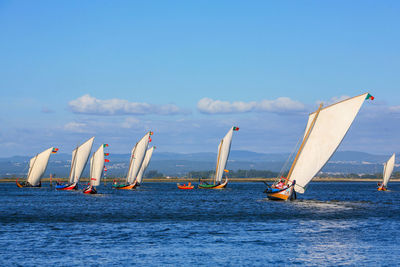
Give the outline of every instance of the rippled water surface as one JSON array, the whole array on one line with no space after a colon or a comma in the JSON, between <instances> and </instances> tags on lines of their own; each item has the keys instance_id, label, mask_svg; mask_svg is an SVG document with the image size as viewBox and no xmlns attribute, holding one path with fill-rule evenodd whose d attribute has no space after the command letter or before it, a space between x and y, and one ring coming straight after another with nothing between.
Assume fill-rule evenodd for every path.
<instances>
[{"instance_id":1,"label":"rippled water surface","mask_svg":"<svg viewBox=\"0 0 400 267\"><path fill-rule=\"evenodd\" d=\"M311 266L332 265L391 265L400 263L400 183L389 183L390 191L377 192L375 183L312 183L304 195L299 195L299 200L288 202L275 202L266 200L263 192L265 186L261 183L231 183L226 190L178 190L175 183L145 183L136 191L113 190L109 185L98 187L99 195L85 195L80 192L57 192L46 184L41 189L27 188L19 189L13 184L0 184L0 265L40 266L47 265L86 265L90 266L107 265L178 265L230 265L304 265Z\"/></svg>"}]
</instances>

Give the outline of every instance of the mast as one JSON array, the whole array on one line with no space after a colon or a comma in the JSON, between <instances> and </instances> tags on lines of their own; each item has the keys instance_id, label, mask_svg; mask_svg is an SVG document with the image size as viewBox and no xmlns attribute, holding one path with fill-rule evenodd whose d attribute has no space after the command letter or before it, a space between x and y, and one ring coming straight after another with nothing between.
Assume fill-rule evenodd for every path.
<instances>
[{"instance_id":1,"label":"mast","mask_svg":"<svg viewBox=\"0 0 400 267\"><path fill-rule=\"evenodd\" d=\"M89 179L89 185L92 185L92 175L94 171L93 172L94 166L94 162L95 156L97 152L96 150L92 155L91 159L90 160L90 164Z\"/></svg>"},{"instance_id":2,"label":"mast","mask_svg":"<svg viewBox=\"0 0 400 267\"><path fill-rule=\"evenodd\" d=\"M215 175L214 180L214 184L216 184L217 174L218 176L219 165L221 150L223 143L224 140L222 139L220 143L219 148L217 159L217 162Z\"/></svg>"},{"instance_id":3,"label":"mast","mask_svg":"<svg viewBox=\"0 0 400 267\"><path fill-rule=\"evenodd\" d=\"M76 157L79 147L79 146L78 144L76 148L73 152L73 158L71 163L71 167L69 177L69 182L72 183L73 183L73 180L71 176L72 172L75 168L73 167L75 167ZM75 150L75 154L74 152Z\"/></svg>"},{"instance_id":4,"label":"mast","mask_svg":"<svg viewBox=\"0 0 400 267\"><path fill-rule=\"evenodd\" d=\"M134 156L134 154L136 150L137 144L139 143L136 143L131 153L130 162L127 175L126 180L126 184L128 184L130 177L131 170Z\"/></svg>"},{"instance_id":5,"label":"mast","mask_svg":"<svg viewBox=\"0 0 400 267\"><path fill-rule=\"evenodd\" d=\"M32 165L33 166L30 166L27 177L27 182L32 171L37 159L39 154L38 153L35 157L34 161Z\"/></svg>"},{"instance_id":6,"label":"mast","mask_svg":"<svg viewBox=\"0 0 400 267\"><path fill-rule=\"evenodd\" d=\"M295 164L296 164L300 154L311 132L314 125L323 105L322 102L316 112L316 114L314 117L310 126L307 131L306 135L305 135L298 151L295 158L293 163L291 167L287 176L287 179L285 180L285 184L287 184L293 171Z\"/></svg>"}]
</instances>

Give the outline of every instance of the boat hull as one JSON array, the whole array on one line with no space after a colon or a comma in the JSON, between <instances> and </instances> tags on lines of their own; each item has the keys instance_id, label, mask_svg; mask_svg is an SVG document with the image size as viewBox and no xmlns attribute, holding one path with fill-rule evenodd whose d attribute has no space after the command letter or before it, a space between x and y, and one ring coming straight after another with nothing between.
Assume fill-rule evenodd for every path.
<instances>
[{"instance_id":1,"label":"boat hull","mask_svg":"<svg viewBox=\"0 0 400 267\"><path fill-rule=\"evenodd\" d=\"M267 194L268 199L273 200L282 200L280 201L294 200L295 198L295 192L293 188L293 186L290 187L285 189L279 190L269 190L269 188L267 189L265 193Z\"/></svg>"},{"instance_id":2,"label":"boat hull","mask_svg":"<svg viewBox=\"0 0 400 267\"><path fill-rule=\"evenodd\" d=\"M189 190L194 189L194 185L181 185L178 183L177 185L178 189L185 190Z\"/></svg>"},{"instance_id":3,"label":"boat hull","mask_svg":"<svg viewBox=\"0 0 400 267\"><path fill-rule=\"evenodd\" d=\"M55 188L57 189L55 190L62 190L66 191L73 190L77 190L78 188L78 187L77 183L72 183L74 184L57 184Z\"/></svg>"},{"instance_id":4,"label":"boat hull","mask_svg":"<svg viewBox=\"0 0 400 267\"><path fill-rule=\"evenodd\" d=\"M378 187L377 190L380 191L387 191L387 188L382 186L380 187Z\"/></svg>"},{"instance_id":5,"label":"boat hull","mask_svg":"<svg viewBox=\"0 0 400 267\"><path fill-rule=\"evenodd\" d=\"M29 188L40 188L41 186L41 182L37 185L36 186L32 186L29 182L18 182L18 178L16 181L16 183L17 187L22 188L26 187Z\"/></svg>"},{"instance_id":6,"label":"boat hull","mask_svg":"<svg viewBox=\"0 0 400 267\"><path fill-rule=\"evenodd\" d=\"M135 188L136 188L137 184L136 180L133 184L116 184L112 186L116 189L125 190L131 190Z\"/></svg>"},{"instance_id":7,"label":"boat hull","mask_svg":"<svg viewBox=\"0 0 400 267\"><path fill-rule=\"evenodd\" d=\"M227 186L228 182L228 179L226 179L224 183L217 185L200 184L198 186L199 189L223 189Z\"/></svg>"},{"instance_id":8,"label":"boat hull","mask_svg":"<svg viewBox=\"0 0 400 267\"><path fill-rule=\"evenodd\" d=\"M92 186L89 186L83 190L83 193L86 194L97 194L97 190Z\"/></svg>"}]
</instances>

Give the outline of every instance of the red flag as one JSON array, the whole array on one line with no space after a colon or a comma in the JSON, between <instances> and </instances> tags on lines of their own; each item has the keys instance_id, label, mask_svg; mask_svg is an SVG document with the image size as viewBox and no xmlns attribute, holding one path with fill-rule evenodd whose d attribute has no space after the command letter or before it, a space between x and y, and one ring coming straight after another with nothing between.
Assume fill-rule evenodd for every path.
<instances>
[{"instance_id":1,"label":"red flag","mask_svg":"<svg viewBox=\"0 0 400 267\"><path fill-rule=\"evenodd\" d=\"M110 162L109 159L105 159L105 162Z\"/></svg>"},{"instance_id":2,"label":"red flag","mask_svg":"<svg viewBox=\"0 0 400 267\"><path fill-rule=\"evenodd\" d=\"M104 153L104 156L109 156L109 153Z\"/></svg>"}]
</instances>

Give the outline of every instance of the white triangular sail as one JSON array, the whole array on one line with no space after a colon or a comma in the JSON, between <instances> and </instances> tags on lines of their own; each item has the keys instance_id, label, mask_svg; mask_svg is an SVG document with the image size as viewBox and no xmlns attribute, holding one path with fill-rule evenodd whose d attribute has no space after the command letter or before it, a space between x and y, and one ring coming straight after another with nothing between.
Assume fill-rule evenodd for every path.
<instances>
[{"instance_id":1,"label":"white triangular sail","mask_svg":"<svg viewBox=\"0 0 400 267\"><path fill-rule=\"evenodd\" d=\"M394 153L386 163L385 163L383 175L383 186L386 187L392 174L394 168L395 162L395 155Z\"/></svg>"},{"instance_id":2,"label":"white triangular sail","mask_svg":"<svg viewBox=\"0 0 400 267\"><path fill-rule=\"evenodd\" d=\"M94 137L92 137L84 143L75 149L72 154L71 168L70 175L69 179L70 183L78 183L82 173L85 167L89 157L92 147L94 139Z\"/></svg>"},{"instance_id":3,"label":"white triangular sail","mask_svg":"<svg viewBox=\"0 0 400 267\"><path fill-rule=\"evenodd\" d=\"M311 180L323 167L328 161L339 146L354 120L368 94L367 93L345 100L321 109L319 113L315 112L309 115L309 118L304 136L304 145L299 153L297 161L294 164L292 172L289 178L290 181L296 180L295 190L300 193L304 193L307 186ZM314 121L316 115L318 116Z\"/></svg>"},{"instance_id":4,"label":"white triangular sail","mask_svg":"<svg viewBox=\"0 0 400 267\"><path fill-rule=\"evenodd\" d=\"M216 167L215 180L216 183L220 183L222 180L223 174L226 166L230 151L231 145L232 140L233 130L234 127L232 127L221 141L218 147L217 163Z\"/></svg>"},{"instance_id":5,"label":"white triangular sail","mask_svg":"<svg viewBox=\"0 0 400 267\"><path fill-rule=\"evenodd\" d=\"M50 148L38 154L34 157L30 159L30 167L28 173L27 181L30 185L35 186L39 185L42 177L47 167L50 156L53 150L53 147Z\"/></svg>"},{"instance_id":6,"label":"white triangular sail","mask_svg":"<svg viewBox=\"0 0 400 267\"><path fill-rule=\"evenodd\" d=\"M102 143L96 152L94 152L90 160L90 185L93 186L99 186L100 184L100 180L103 172L105 159L104 154L104 146Z\"/></svg>"},{"instance_id":7,"label":"white triangular sail","mask_svg":"<svg viewBox=\"0 0 400 267\"><path fill-rule=\"evenodd\" d=\"M145 171L147 168L152 156L154 150L154 146L150 148L146 152L144 160L141 166L139 173L137 175L136 179L139 184L141 183L143 179L143 175Z\"/></svg>"},{"instance_id":8,"label":"white triangular sail","mask_svg":"<svg viewBox=\"0 0 400 267\"><path fill-rule=\"evenodd\" d=\"M132 151L130 167L128 171L128 173L127 180L128 184L132 184L135 180L140 170L140 168L144 160L144 159L149 141L150 133L149 131L136 145Z\"/></svg>"}]
</instances>

